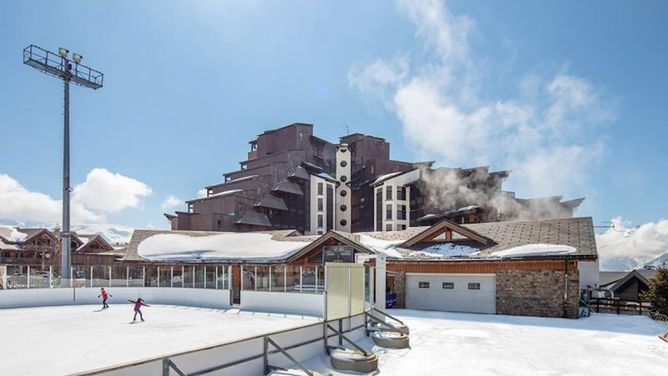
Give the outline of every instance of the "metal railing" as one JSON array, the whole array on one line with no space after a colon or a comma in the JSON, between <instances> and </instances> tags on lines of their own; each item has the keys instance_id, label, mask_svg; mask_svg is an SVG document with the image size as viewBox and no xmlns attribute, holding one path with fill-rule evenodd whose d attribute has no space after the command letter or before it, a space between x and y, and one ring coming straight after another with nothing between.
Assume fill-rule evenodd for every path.
<instances>
[{"instance_id":1,"label":"metal railing","mask_svg":"<svg viewBox=\"0 0 668 376\"><path fill-rule=\"evenodd\" d=\"M311 373L302 363L288 351L319 342L323 342L324 352L328 353L330 346L328 342L332 338L339 338L339 342L344 340L367 355L368 351L361 347L345 334L365 328L368 323L367 315L369 310L358 314L331 320L325 320L321 322L279 331L203 348L143 360L97 370L79 373L74 375L80 376L101 375L108 373L131 372L131 368L143 366L152 363L159 362L162 368L162 376L169 376L172 370L180 376L199 376L227 369L262 359L262 368L265 374L269 373L272 369L283 369L270 363L270 355L281 354L287 358L290 362L310 375ZM227 350L226 354L237 354L232 347L250 345L259 340L262 347L259 351L251 355L241 356L237 359L192 371L187 372L185 366L177 359L192 355L199 355L203 352L217 350ZM295 334L305 330L312 329L317 327L322 328L318 335L314 335L309 338L300 340L287 346L279 346L276 338L290 333ZM361 324L352 326L357 320ZM335 329L332 324L336 324L339 329ZM212 353L210 357L216 357ZM328 330L334 332L329 334ZM201 356L200 361L196 363L201 364ZM269 344L273 346L272 350ZM348 325L344 325L347 321Z\"/></svg>"}]
</instances>

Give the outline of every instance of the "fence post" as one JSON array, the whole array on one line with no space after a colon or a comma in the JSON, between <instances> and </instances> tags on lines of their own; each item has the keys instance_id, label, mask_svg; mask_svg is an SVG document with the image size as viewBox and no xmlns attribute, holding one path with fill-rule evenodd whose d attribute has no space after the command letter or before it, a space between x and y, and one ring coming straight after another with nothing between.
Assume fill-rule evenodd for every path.
<instances>
[{"instance_id":1,"label":"fence post","mask_svg":"<svg viewBox=\"0 0 668 376\"><path fill-rule=\"evenodd\" d=\"M169 359L165 357L165 358L162 359L162 376L169 376Z\"/></svg>"},{"instance_id":2,"label":"fence post","mask_svg":"<svg viewBox=\"0 0 668 376\"><path fill-rule=\"evenodd\" d=\"M90 269L90 287L93 287L93 266L91 266Z\"/></svg>"},{"instance_id":3,"label":"fence post","mask_svg":"<svg viewBox=\"0 0 668 376\"><path fill-rule=\"evenodd\" d=\"M129 287L129 266L127 266L126 269L126 287Z\"/></svg>"},{"instance_id":4,"label":"fence post","mask_svg":"<svg viewBox=\"0 0 668 376\"><path fill-rule=\"evenodd\" d=\"M620 313L620 300L618 299L616 299L616 309L618 316Z\"/></svg>"},{"instance_id":5,"label":"fence post","mask_svg":"<svg viewBox=\"0 0 668 376\"><path fill-rule=\"evenodd\" d=\"M112 285L112 266L107 267L109 268L109 287L113 286Z\"/></svg>"},{"instance_id":6,"label":"fence post","mask_svg":"<svg viewBox=\"0 0 668 376\"><path fill-rule=\"evenodd\" d=\"M53 286L53 280L52 282L53 274L53 266L49 266L49 288L52 288Z\"/></svg>"},{"instance_id":7,"label":"fence post","mask_svg":"<svg viewBox=\"0 0 668 376\"><path fill-rule=\"evenodd\" d=\"M27 269L27 287L29 290L30 286L30 266L28 266Z\"/></svg>"}]
</instances>

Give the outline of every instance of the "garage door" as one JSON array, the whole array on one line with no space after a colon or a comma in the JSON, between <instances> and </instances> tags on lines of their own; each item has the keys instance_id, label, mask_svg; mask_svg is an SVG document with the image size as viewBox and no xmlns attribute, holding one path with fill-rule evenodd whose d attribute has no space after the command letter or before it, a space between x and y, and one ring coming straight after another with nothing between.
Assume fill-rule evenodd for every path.
<instances>
[{"instance_id":1,"label":"garage door","mask_svg":"<svg viewBox=\"0 0 668 376\"><path fill-rule=\"evenodd\" d=\"M483 313L496 313L496 279L494 274L436 274L406 273L406 308L413 309Z\"/></svg>"}]
</instances>

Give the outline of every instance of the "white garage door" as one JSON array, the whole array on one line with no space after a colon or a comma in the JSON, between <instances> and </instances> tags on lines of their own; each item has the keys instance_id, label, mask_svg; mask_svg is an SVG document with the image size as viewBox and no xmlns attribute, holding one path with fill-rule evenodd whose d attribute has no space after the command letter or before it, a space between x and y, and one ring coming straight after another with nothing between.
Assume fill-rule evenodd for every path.
<instances>
[{"instance_id":1,"label":"white garage door","mask_svg":"<svg viewBox=\"0 0 668 376\"><path fill-rule=\"evenodd\" d=\"M483 313L496 313L496 283L494 274L438 274L406 273L406 308L413 309Z\"/></svg>"}]
</instances>

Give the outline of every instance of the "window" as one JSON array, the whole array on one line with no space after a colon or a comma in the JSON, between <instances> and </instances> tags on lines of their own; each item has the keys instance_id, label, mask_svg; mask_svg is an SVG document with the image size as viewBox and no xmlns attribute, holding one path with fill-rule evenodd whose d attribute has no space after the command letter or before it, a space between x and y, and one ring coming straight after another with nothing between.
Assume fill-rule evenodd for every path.
<instances>
[{"instance_id":1,"label":"window","mask_svg":"<svg viewBox=\"0 0 668 376\"><path fill-rule=\"evenodd\" d=\"M388 220L392 220L392 206L393 205L389 204L387 205L386 206L386 219Z\"/></svg>"},{"instance_id":2,"label":"window","mask_svg":"<svg viewBox=\"0 0 668 376\"><path fill-rule=\"evenodd\" d=\"M318 198L317 201L317 210L319 211L323 211L324 209L324 202L323 198Z\"/></svg>"},{"instance_id":3,"label":"window","mask_svg":"<svg viewBox=\"0 0 668 376\"><path fill-rule=\"evenodd\" d=\"M382 215L383 211L382 204L382 190L377 188L376 193L376 200L375 204L376 216L376 223L375 230L378 231L382 231L382 224L383 220Z\"/></svg>"},{"instance_id":4,"label":"window","mask_svg":"<svg viewBox=\"0 0 668 376\"><path fill-rule=\"evenodd\" d=\"M344 160L340 162L340 166L342 167L346 167L347 165L347 161Z\"/></svg>"},{"instance_id":5,"label":"window","mask_svg":"<svg viewBox=\"0 0 668 376\"><path fill-rule=\"evenodd\" d=\"M406 230L406 225L404 224L401 225L401 230Z\"/></svg>"},{"instance_id":6,"label":"window","mask_svg":"<svg viewBox=\"0 0 668 376\"><path fill-rule=\"evenodd\" d=\"M340 196L344 197L347 196L347 191L345 190L341 190L340 195Z\"/></svg>"},{"instance_id":7,"label":"window","mask_svg":"<svg viewBox=\"0 0 668 376\"><path fill-rule=\"evenodd\" d=\"M347 181L347 177L346 175L342 175L340 178L341 183L342 182L346 182Z\"/></svg>"},{"instance_id":8,"label":"window","mask_svg":"<svg viewBox=\"0 0 668 376\"><path fill-rule=\"evenodd\" d=\"M319 195L323 195L323 184L322 182L318 182L317 185L317 194Z\"/></svg>"},{"instance_id":9,"label":"window","mask_svg":"<svg viewBox=\"0 0 668 376\"><path fill-rule=\"evenodd\" d=\"M344 204L342 205L340 205L340 209L341 211L345 211L347 210L347 206Z\"/></svg>"},{"instance_id":10,"label":"window","mask_svg":"<svg viewBox=\"0 0 668 376\"><path fill-rule=\"evenodd\" d=\"M468 289L471 290L480 290L480 283L468 283Z\"/></svg>"},{"instance_id":11,"label":"window","mask_svg":"<svg viewBox=\"0 0 668 376\"><path fill-rule=\"evenodd\" d=\"M387 186L385 187L386 195L386 200L392 200L392 188L391 186Z\"/></svg>"},{"instance_id":12,"label":"window","mask_svg":"<svg viewBox=\"0 0 668 376\"><path fill-rule=\"evenodd\" d=\"M386 224L386 231L393 231L393 229L392 224Z\"/></svg>"},{"instance_id":13,"label":"window","mask_svg":"<svg viewBox=\"0 0 668 376\"><path fill-rule=\"evenodd\" d=\"M321 214L320 213L317 217L317 227L322 229L324 221L323 220L323 215Z\"/></svg>"},{"instance_id":14,"label":"window","mask_svg":"<svg viewBox=\"0 0 668 376\"><path fill-rule=\"evenodd\" d=\"M406 188L402 186L397 186L397 200L406 200Z\"/></svg>"},{"instance_id":15,"label":"window","mask_svg":"<svg viewBox=\"0 0 668 376\"><path fill-rule=\"evenodd\" d=\"M445 289L454 289L454 283L452 282L443 282L442 284L442 288Z\"/></svg>"},{"instance_id":16,"label":"window","mask_svg":"<svg viewBox=\"0 0 668 376\"><path fill-rule=\"evenodd\" d=\"M405 220L406 218L406 205L397 205L397 219L400 220Z\"/></svg>"},{"instance_id":17,"label":"window","mask_svg":"<svg viewBox=\"0 0 668 376\"><path fill-rule=\"evenodd\" d=\"M318 231L317 234L319 235L323 235L323 231Z\"/></svg>"},{"instance_id":18,"label":"window","mask_svg":"<svg viewBox=\"0 0 668 376\"><path fill-rule=\"evenodd\" d=\"M343 219L341 220L340 221L340 225L342 226L346 226L347 224L347 220Z\"/></svg>"},{"instance_id":19,"label":"window","mask_svg":"<svg viewBox=\"0 0 668 376\"><path fill-rule=\"evenodd\" d=\"M418 288L430 288L430 283L428 282L419 282L418 284Z\"/></svg>"}]
</instances>

